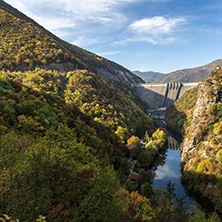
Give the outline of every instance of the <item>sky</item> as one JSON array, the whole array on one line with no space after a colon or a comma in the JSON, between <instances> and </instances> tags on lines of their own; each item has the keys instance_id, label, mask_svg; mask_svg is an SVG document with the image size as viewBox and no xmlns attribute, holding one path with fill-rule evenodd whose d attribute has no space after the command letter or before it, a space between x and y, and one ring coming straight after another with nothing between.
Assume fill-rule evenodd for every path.
<instances>
[{"instance_id":1,"label":"sky","mask_svg":"<svg viewBox=\"0 0 222 222\"><path fill-rule=\"evenodd\" d=\"M217 59L222 59L222 1L220 0L55 0L4 0L8 3L19 10L62 39L120 64L132 71L136 70L143 71L153 71L167 73L181 69L187 68L191 68L207 64Z\"/></svg>"}]
</instances>

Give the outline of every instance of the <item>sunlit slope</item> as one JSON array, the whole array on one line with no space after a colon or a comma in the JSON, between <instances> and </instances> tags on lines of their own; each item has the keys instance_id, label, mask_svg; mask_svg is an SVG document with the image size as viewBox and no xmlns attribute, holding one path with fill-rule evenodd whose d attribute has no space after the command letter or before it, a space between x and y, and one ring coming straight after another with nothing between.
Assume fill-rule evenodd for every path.
<instances>
[{"instance_id":1,"label":"sunlit slope","mask_svg":"<svg viewBox=\"0 0 222 222\"><path fill-rule=\"evenodd\" d=\"M1 43L0 54L0 69L19 70L23 70L34 69L38 67L57 70L64 72L84 68L95 73L115 81L124 81L130 83L134 83L143 82L143 80L135 75L125 68L113 62L64 41L60 39L26 16L3 1L0 0L0 22L1 34L0 39Z\"/></svg>"}]
</instances>

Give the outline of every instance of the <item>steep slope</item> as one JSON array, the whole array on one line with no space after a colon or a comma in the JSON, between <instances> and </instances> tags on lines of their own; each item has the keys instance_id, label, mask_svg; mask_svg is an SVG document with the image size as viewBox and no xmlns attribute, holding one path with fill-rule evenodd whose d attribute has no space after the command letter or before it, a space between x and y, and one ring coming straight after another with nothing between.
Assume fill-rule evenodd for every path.
<instances>
[{"instance_id":1,"label":"steep slope","mask_svg":"<svg viewBox=\"0 0 222 222\"><path fill-rule=\"evenodd\" d=\"M133 71L134 74L140 77L147 83L152 83L154 79L162 75L165 75L162 73L149 71L147 72Z\"/></svg>"},{"instance_id":2,"label":"steep slope","mask_svg":"<svg viewBox=\"0 0 222 222\"><path fill-rule=\"evenodd\" d=\"M213 61L213 62L203 66L195 68L185 69L172 72L168 74L162 75L158 77L153 80L153 83L159 83L178 82L199 82L206 78L209 74L210 72L214 70L217 66L222 65L222 61L220 58L219 60Z\"/></svg>"},{"instance_id":3,"label":"steep slope","mask_svg":"<svg viewBox=\"0 0 222 222\"><path fill-rule=\"evenodd\" d=\"M185 124L185 138L182 144L182 155L183 167L182 178L188 189L203 196L208 199L213 203L216 210L222 212L222 145L221 147L222 141L222 67L220 66L213 71L206 80L203 81L198 87L198 93L195 99L195 92L193 99L196 100L194 109L193 106L193 101L191 107L186 103L191 101L190 100L186 101L185 98L181 99L178 103L185 103L180 105L187 107L182 110L187 116L187 124ZM177 112L182 112L178 108ZM174 107L181 107L177 105Z\"/></svg>"},{"instance_id":4,"label":"steep slope","mask_svg":"<svg viewBox=\"0 0 222 222\"><path fill-rule=\"evenodd\" d=\"M1 43L0 54L0 69L19 70L35 69L35 67L39 67L58 70L64 72L74 70L77 68L85 68L109 79L116 81L124 81L129 83L142 82L144 81L125 68L113 62L96 55L64 41L55 36L51 33L26 16L3 1L0 0L0 20L1 34L0 39ZM3 59L3 54L7 55ZM7 43L11 42L11 46Z\"/></svg>"},{"instance_id":5,"label":"steep slope","mask_svg":"<svg viewBox=\"0 0 222 222\"><path fill-rule=\"evenodd\" d=\"M1 43L0 48L0 69L19 70L23 70L34 69L38 66L48 68L51 66L57 66L60 71L64 71L68 69L84 68L84 64L75 57L70 53L64 49L53 39L32 24L25 21L17 18L1 9L0 10L0 29L1 27L0 39Z\"/></svg>"},{"instance_id":6,"label":"steep slope","mask_svg":"<svg viewBox=\"0 0 222 222\"><path fill-rule=\"evenodd\" d=\"M108 128L99 123L94 121L88 116L81 113L77 107L72 104L68 104L58 96L28 87L21 83L12 79L9 73L0 72L0 151L1 155L0 160L0 211L12 215L21 220L32 221L41 214L47 215L47 221L63 221L64 218L70 220L74 218L80 221L90 221L93 213L95 218L101 214L96 207L95 202L91 201L92 212L83 213L88 207L88 199L96 194L102 195L95 199L100 202L99 210L104 206L110 206L105 210L109 216L113 210L118 216L117 205L117 192L119 188L116 173L109 164L114 164L115 168L120 169L121 160L126 160L123 146L118 141L118 137ZM108 194L109 202L106 197Z\"/></svg>"},{"instance_id":7,"label":"steep slope","mask_svg":"<svg viewBox=\"0 0 222 222\"><path fill-rule=\"evenodd\" d=\"M91 73L86 70L78 70L62 75L56 71L47 71L40 69L36 69L35 71L17 72L13 72L9 75L14 79L30 86L65 98L66 102L69 103L74 104L79 107L81 111L92 118L96 121L110 127L115 132L119 126L126 129L126 134L129 135L136 134L142 138L147 130L148 131L155 126L149 116L144 112L145 106L140 99L135 96L132 91L132 88L127 85L120 83L116 86L105 78Z\"/></svg>"}]
</instances>

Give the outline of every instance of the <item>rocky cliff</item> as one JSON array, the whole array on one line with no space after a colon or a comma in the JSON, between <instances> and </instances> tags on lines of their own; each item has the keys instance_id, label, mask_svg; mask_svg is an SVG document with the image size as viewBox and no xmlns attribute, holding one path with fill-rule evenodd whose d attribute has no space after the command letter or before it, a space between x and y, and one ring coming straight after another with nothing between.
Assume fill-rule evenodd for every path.
<instances>
[{"instance_id":1,"label":"rocky cliff","mask_svg":"<svg viewBox=\"0 0 222 222\"><path fill-rule=\"evenodd\" d=\"M208 124L208 119L204 118L201 117L203 117L203 113L207 113L212 105L216 103L216 96L218 93L218 88L216 88L212 86L214 88L209 88L206 83L207 82L204 82L198 86L198 92L197 99L193 113L192 120L191 124L187 130L188 133L185 138L183 143L183 147L182 160L190 153L193 153L196 147L199 143L201 141L205 139L207 139L202 137L202 129L205 124ZM213 89L214 93L215 94L210 94L210 93Z\"/></svg>"},{"instance_id":2,"label":"rocky cliff","mask_svg":"<svg viewBox=\"0 0 222 222\"><path fill-rule=\"evenodd\" d=\"M187 184L187 188L209 199L213 204L216 210L222 212L222 66L215 69L206 80L203 81L198 87L197 100L192 115L192 120L188 127L185 130L185 138L182 144L182 160L183 166L182 179Z\"/></svg>"}]
</instances>

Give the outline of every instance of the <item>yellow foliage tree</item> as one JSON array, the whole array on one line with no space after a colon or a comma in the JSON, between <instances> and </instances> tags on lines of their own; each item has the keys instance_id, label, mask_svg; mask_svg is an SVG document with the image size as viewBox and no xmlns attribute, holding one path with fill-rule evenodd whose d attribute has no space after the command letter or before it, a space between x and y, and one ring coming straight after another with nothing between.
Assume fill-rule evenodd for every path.
<instances>
[{"instance_id":1,"label":"yellow foliage tree","mask_svg":"<svg viewBox=\"0 0 222 222\"><path fill-rule=\"evenodd\" d=\"M119 197L119 203L122 214L121 213L122 216L125 220L128 219L127 221L152 221L152 218L154 218L153 211L150 205L150 200L145 197L141 196L137 191L129 193L129 192L123 189L120 189L118 193Z\"/></svg>"},{"instance_id":2,"label":"yellow foliage tree","mask_svg":"<svg viewBox=\"0 0 222 222\"><path fill-rule=\"evenodd\" d=\"M127 144L133 144L138 145L136 144L140 143L140 141L139 137L133 136L132 136L127 140Z\"/></svg>"}]
</instances>

